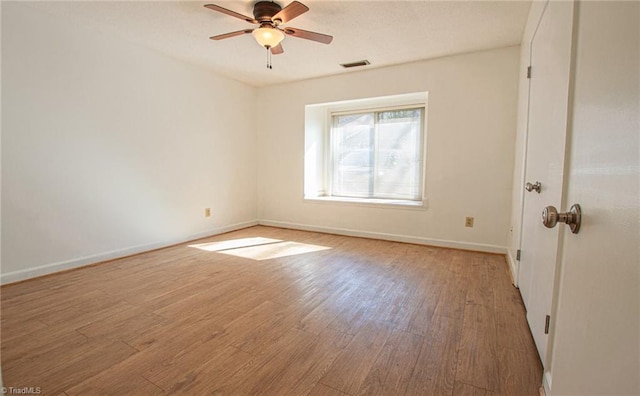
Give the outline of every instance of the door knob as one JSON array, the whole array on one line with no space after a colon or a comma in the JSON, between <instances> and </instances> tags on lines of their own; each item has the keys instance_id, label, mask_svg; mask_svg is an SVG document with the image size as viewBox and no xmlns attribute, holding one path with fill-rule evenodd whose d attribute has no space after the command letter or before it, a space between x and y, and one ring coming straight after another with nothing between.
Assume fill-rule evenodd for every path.
<instances>
[{"instance_id":1,"label":"door knob","mask_svg":"<svg viewBox=\"0 0 640 396\"><path fill-rule=\"evenodd\" d=\"M538 193L542 192L541 191L541 183L538 181L536 181L535 184L533 184L529 182L526 183L525 186L526 191L530 192L535 190Z\"/></svg>"},{"instance_id":2,"label":"door knob","mask_svg":"<svg viewBox=\"0 0 640 396\"><path fill-rule=\"evenodd\" d=\"M559 222L561 222L569 225L572 233L576 234L579 232L581 221L581 207L577 204L571 205L570 212L558 213L557 209L553 206L547 206L542 213L542 221L545 227L552 228Z\"/></svg>"}]
</instances>

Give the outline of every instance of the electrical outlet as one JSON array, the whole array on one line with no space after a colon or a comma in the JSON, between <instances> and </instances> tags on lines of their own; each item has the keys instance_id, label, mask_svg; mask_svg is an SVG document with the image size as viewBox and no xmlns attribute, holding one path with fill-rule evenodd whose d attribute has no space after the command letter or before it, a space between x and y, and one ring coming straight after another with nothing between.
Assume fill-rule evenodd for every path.
<instances>
[{"instance_id":1,"label":"electrical outlet","mask_svg":"<svg viewBox=\"0 0 640 396\"><path fill-rule=\"evenodd\" d=\"M472 217L466 217L465 220L465 227L470 227L471 229L474 225L474 218Z\"/></svg>"},{"instance_id":2,"label":"electrical outlet","mask_svg":"<svg viewBox=\"0 0 640 396\"><path fill-rule=\"evenodd\" d=\"M204 212L204 216L208 218L209 217L211 217L211 209L209 208L205 208Z\"/></svg>"}]
</instances>

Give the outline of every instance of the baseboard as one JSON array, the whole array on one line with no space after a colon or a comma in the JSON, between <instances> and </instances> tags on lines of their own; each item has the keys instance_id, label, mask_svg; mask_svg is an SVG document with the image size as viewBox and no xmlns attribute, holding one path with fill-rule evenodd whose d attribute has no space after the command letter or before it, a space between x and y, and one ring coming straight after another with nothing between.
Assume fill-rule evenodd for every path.
<instances>
[{"instance_id":1,"label":"baseboard","mask_svg":"<svg viewBox=\"0 0 640 396\"><path fill-rule=\"evenodd\" d=\"M4 285L58 272L141 253L211 236L233 231L257 225L261 225L342 235L409 243L490 253L507 254L510 267L514 271L511 260L511 256L506 247L494 245L436 239L394 234L372 232L350 229L317 226L269 220L255 220L234 224L179 238L125 248L84 257L45 265L4 274L0 274L0 284Z\"/></svg>"},{"instance_id":2,"label":"baseboard","mask_svg":"<svg viewBox=\"0 0 640 396\"><path fill-rule=\"evenodd\" d=\"M179 238L125 248L71 260L53 263L33 268L8 273L0 275L0 284L4 285L58 272L106 261L120 258L182 243L207 237L237 230L257 225L260 223L256 220L229 225L190 235L183 238Z\"/></svg>"},{"instance_id":3,"label":"baseboard","mask_svg":"<svg viewBox=\"0 0 640 396\"><path fill-rule=\"evenodd\" d=\"M509 265L510 270L512 279L514 286L518 287L518 278L517 280L518 268L519 264L516 259L516 257L513 253L511 249L507 248L507 261Z\"/></svg>"},{"instance_id":4,"label":"baseboard","mask_svg":"<svg viewBox=\"0 0 640 396\"><path fill-rule=\"evenodd\" d=\"M259 220L260 225L292 229L318 232L349 236L368 238L433 246L491 253L503 254L507 254L507 248L502 246L465 242L453 241L410 236L385 233L381 233L349 229L309 225L285 222L269 220Z\"/></svg>"}]
</instances>

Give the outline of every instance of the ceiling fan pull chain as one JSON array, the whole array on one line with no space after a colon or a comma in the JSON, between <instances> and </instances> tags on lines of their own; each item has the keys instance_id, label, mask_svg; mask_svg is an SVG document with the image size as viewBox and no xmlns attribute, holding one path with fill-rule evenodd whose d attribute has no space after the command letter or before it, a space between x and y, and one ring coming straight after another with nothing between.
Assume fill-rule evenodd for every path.
<instances>
[{"instance_id":1,"label":"ceiling fan pull chain","mask_svg":"<svg viewBox=\"0 0 640 396\"><path fill-rule=\"evenodd\" d=\"M267 69L272 69L271 53L270 48L269 46L264 47L267 49Z\"/></svg>"}]
</instances>

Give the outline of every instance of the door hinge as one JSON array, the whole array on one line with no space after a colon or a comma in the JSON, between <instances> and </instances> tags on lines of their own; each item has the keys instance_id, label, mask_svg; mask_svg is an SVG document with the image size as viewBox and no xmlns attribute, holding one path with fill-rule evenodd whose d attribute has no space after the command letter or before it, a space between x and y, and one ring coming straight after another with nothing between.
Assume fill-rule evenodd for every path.
<instances>
[{"instance_id":1,"label":"door hinge","mask_svg":"<svg viewBox=\"0 0 640 396\"><path fill-rule=\"evenodd\" d=\"M549 334L550 319L550 315L546 315L545 322L544 334Z\"/></svg>"},{"instance_id":2,"label":"door hinge","mask_svg":"<svg viewBox=\"0 0 640 396\"><path fill-rule=\"evenodd\" d=\"M521 251L519 248L516 253L516 260L519 261L520 261L521 257Z\"/></svg>"},{"instance_id":3,"label":"door hinge","mask_svg":"<svg viewBox=\"0 0 640 396\"><path fill-rule=\"evenodd\" d=\"M527 68L527 79L530 79L531 78L532 68L533 67L529 66Z\"/></svg>"}]
</instances>

